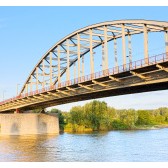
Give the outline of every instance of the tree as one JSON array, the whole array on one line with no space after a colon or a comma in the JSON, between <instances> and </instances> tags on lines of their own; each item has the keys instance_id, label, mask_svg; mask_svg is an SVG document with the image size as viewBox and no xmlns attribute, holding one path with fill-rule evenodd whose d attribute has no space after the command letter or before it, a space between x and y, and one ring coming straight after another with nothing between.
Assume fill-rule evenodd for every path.
<instances>
[{"instance_id":1,"label":"tree","mask_svg":"<svg viewBox=\"0 0 168 168\"><path fill-rule=\"evenodd\" d=\"M154 123L154 115L153 117L151 111L143 110L139 110L137 111L138 115L138 118L136 124L137 125L153 125Z\"/></svg>"}]
</instances>

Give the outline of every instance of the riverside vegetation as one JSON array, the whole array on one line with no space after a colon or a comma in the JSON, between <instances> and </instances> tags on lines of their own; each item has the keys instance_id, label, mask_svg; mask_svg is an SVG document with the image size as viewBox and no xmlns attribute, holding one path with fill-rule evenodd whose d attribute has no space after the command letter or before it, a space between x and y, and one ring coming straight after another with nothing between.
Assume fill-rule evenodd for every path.
<instances>
[{"instance_id":1,"label":"riverside vegetation","mask_svg":"<svg viewBox=\"0 0 168 168\"><path fill-rule=\"evenodd\" d=\"M53 109L47 113L57 113L59 117L60 130L67 132L83 132L98 131L119 130L124 130L145 129L158 128L163 127L167 127L168 125L168 108L164 107L153 110L142 110L126 109L118 110L114 108L107 106L107 103L95 100L89 103L88 103L83 106L75 106L71 108L70 112L63 112L57 109Z\"/></svg>"}]
</instances>

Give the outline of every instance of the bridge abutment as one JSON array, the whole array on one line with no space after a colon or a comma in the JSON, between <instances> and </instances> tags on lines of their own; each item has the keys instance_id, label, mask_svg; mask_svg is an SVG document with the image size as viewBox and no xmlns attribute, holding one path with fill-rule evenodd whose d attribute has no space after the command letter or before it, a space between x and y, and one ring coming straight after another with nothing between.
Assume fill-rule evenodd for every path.
<instances>
[{"instance_id":1,"label":"bridge abutment","mask_svg":"<svg viewBox=\"0 0 168 168\"><path fill-rule=\"evenodd\" d=\"M30 113L15 113L13 114L0 114L0 135L19 135L38 134L59 134L59 123L58 116L53 114L44 114L40 113L36 114Z\"/></svg>"}]
</instances>

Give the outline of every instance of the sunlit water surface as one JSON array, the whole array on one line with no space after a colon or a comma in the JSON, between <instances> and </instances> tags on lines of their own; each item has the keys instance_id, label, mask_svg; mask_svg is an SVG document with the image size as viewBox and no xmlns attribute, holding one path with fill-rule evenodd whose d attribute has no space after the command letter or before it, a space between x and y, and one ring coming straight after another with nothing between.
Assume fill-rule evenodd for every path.
<instances>
[{"instance_id":1,"label":"sunlit water surface","mask_svg":"<svg viewBox=\"0 0 168 168\"><path fill-rule=\"evenodd\" d=\"M153 130L126 131L122 131L98 132L87 134L68 134L66 133L58 135L49 135L27 136L0 136L0 161L6 161L4 162L13 161L24 161L57 162L65 162L69 161L76 162L117 162L130 161L128 162L141 161L153 162L160 161L168 161L168 128L163 129Z\"/></svg>"}]
</instances>

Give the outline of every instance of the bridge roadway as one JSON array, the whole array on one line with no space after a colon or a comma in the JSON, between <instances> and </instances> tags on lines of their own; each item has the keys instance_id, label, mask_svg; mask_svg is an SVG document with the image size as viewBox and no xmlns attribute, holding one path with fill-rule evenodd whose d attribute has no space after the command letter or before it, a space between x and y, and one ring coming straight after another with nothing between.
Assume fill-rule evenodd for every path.
<instances>
[{"instance_id":1,"label":"bridge roadway","mask_svg":"<svg viewBox=\"0 0 168 168\"><path fill-rule=\"evenodd\" d=\"M168 89L168 53L165 53L158 55L144 59L137 61L124 65L85 76L61 83L57 85L52 86L31 92L19 95L19 96L6 100L0 103L0 112L11 112L17 110L24 111L29 110L40 107L44 108L57 105L86 100L97 98L101 98L111 96L123 95L128 94L145 92L152 91Z\"/></svg>"}]
</instances>

